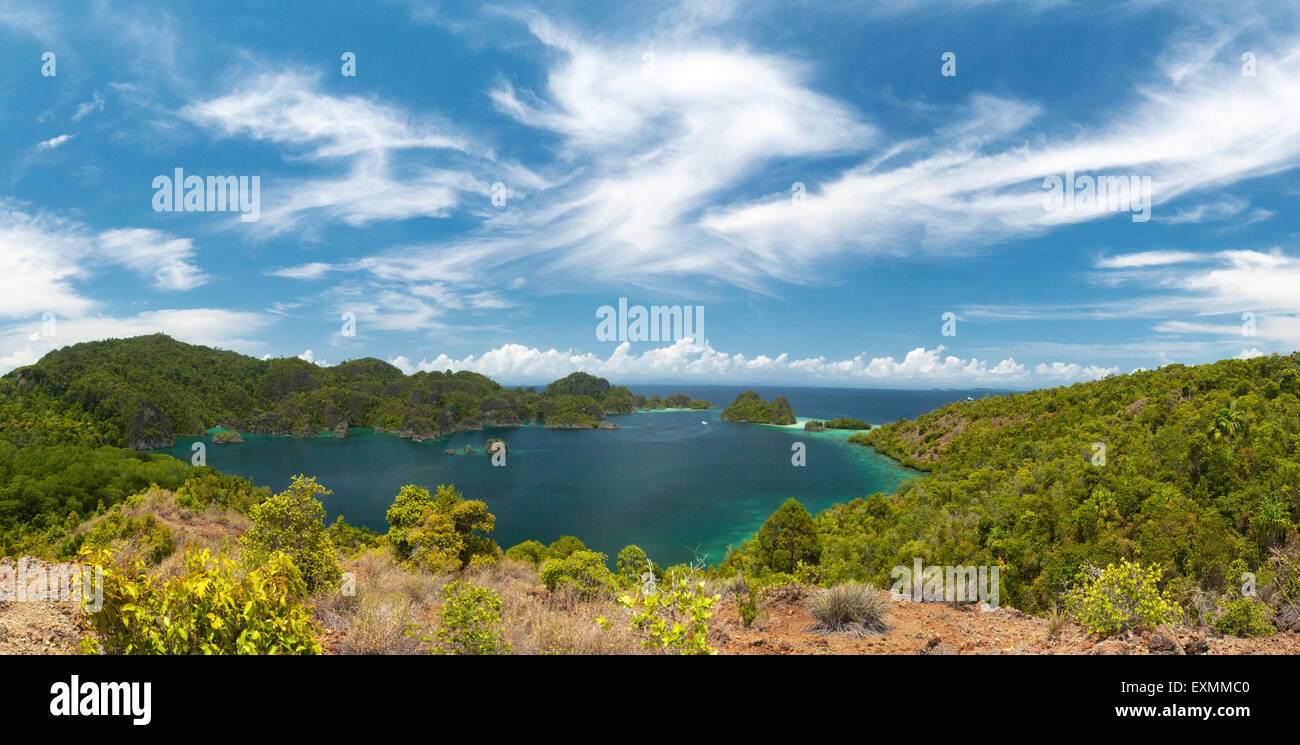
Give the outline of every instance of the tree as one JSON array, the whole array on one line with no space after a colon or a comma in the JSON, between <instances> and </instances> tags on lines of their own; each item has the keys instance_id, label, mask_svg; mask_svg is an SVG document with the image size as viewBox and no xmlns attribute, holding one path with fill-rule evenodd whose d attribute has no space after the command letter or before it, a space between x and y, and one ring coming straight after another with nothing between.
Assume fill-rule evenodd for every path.
<instances>
[{"instance_id":1,"label":"tree","mask_svg":"<svg viewBox=\"0 0 1300 745\"><path fill-rule=\"evenodd\" d=\"M562 536L547 547L550 557L563 559L578 551L586 550L585 544L579 539L573 536Z\"/></svg>"},{"instance_id":2,"label":"tree","mask_svg":"<svg viewBox=\"0 0 1300 745\"><path fill-rule=\"evenodd\" d=\"M248 561L257 567L277 551L284 552L299 568L308 591L336 588L342 576L337 554L324 523L325 510L317 497L332 494L313 478L298 474L286 490L251 508L248 513L253 525L239 540L248 551Z\"/></svg>"},{"instance_id":3,"label":"tree","mask_svg":"<svg viewBox=\"0 0 1300 745\"><path fill-rule=\"evenodd\" d=\"M758 555L761 563L769 569L778 572L793 573L799 563L816 564L820 558L820 550L814 521L811 515L797 500L790 498L768 518L758 533Z\"/></svg>"},{"instance_id":4,"label":"tree","mask_svg":"<svg viewBox=\"0 0 1300 745\"><path fill-rule=\"evenodd\" d=\"M434 495L417 485L407 485L402 488L386 515L390 526L388 537L395 558L435 572L458 569L467 564L476 555L499 557L502 553L496 543L485 535L493 530L496 520L481 500L466 500L453 485L439 485Z\"/></svg>"},{"instance_id":5,"label":"tree","mask_svg":"<svg viewBox=\"0 0 1300 745\"><path fill-rule=\"evenodd\" d=\"M546 545L538 541L530 539L505 550L505 557L514 560L527 562L536 566L546 559L550 557L550 553Z\"/></svg>"},{"instance_id":6,"label":"tree","mask_svg":"<svg viewBox=\"0 0 1300 745\"><path fill-rule=\"evenodd\" d=\"M642 583L647 572L657 580L662 573L650 559L644 550L635 545L629 545L620 551L616 558L617 575L620 581L629 585Z\"/></svg>"},{"instance_id":7,"label":"tree","mask_svg":"<svg viewBox=\"0 0 1300 745\"><path fill-rule=\"evenodd\" d=\"M1246 430L1246 422L1237 408L1238 401L1234 398L1228 407L1219 411L1215 418L1210 431L1211 438L1216 441L1224 441L1233 442Z\"/></svg>"}]
</instances>

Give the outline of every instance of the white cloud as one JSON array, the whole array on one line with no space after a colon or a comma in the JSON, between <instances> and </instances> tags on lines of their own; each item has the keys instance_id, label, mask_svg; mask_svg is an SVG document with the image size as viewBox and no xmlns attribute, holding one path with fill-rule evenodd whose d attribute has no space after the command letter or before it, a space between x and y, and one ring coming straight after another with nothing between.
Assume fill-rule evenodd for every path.
<instances>
[{"instance_id":1,"label":"white cloud","mask_svg":"<svg viewBox=\"0 0 1300 745\"><path fill-rule=\"evenodd\" d=\"M298 355L297 358L314 364L321 367L329 367L330 363L322 359L316 359L312 349L307 349Z\"/></svg>"},{"instance_id":2,"label":"white cloud","mask_svg":"<svg viewBox=\"0 0 1300 745\"><path fill-rule=\"evenodd\" d=\"M1096 264L1097 268L1117 269L1162 266L1171 264L1203 261L1207 260L1208 255L1190 252L1172 251L1147 251L1113 256L1099 260Z\"/></svg>"},{"instance_id":3,"label":"white cloud","mask_svg":"<svg viewBox=\"0 0 1300 745\"><path fill-rule=\"evenodd\" d=\"M226 136L245 135L254 139L315 149L310 154L317 158L344 157L379 150L406 148L443 148L465 150L467 141L449 130L447 125L429 118L418 118L398 108L356 96L332 96L318 92L319 77L294 72L258 75L239 89L222 96L192 103L182 109L181 115L197 124L213 128Z\"/></svg>"},{"instance_id":4,"label":"white cloud","mask_svg":"<svg viewBox=\"0 0 1300 745\"><path fill-rule=\"evenodd\" d=\"M64 144L74 137L74 135L64 134L40 142L37 146L37 150L50 150L55 149Z\"/></svg>"},{"instance_id":5,"label":"white cloud","mask_svg":"<svg viewBox=\"0 0 1300 745\"><path fill-rule=\"evenodd\" d=\"M505 82L490 94L500 110L523 123L562 136L561 156L582 166L580 176L533 200L525 215L512 210L488 226L504 236L508 249L524 252L560 250L554 267L604 279L684 273L715 274L742 281L755 273L753 259L703 235L695 224L701 206L752 177L765 164L788 159L813 158L859 151L874 140L876 132L849 107L808 87L809 70L801 63L739 49L696 44L657 48L652 61L643 56L641 47L601 47L541 18L531 17L528 24L535 36L558 53L559 61L547 72L545 100ZM527 237L510 237L517 230Z\"/></svg>"},{"instance_id":6,"label":"white cloud","mask_svg":"<svg viewBox=\"0 0 1300 745\"><path fill-rule=\"evenodd\" d=\"M1045 210L1043 178L1071 169L1079 174L1151 176L1154 208L1176 197L1294 168L1300 161L1300 120L1293 115L1300 102L1300 53L1283 53L1260 65L1259 77L1244 79L1235 65L1194 66L1172 83L1145 87L1136 92L1138 99L1101 125L1066 138L1048 135L996 149L970 147L938 137L926 142L919 157L890 167L868 161L827 182L810 186L803 204L780 194L753 204L714 207L702 221L703 226L747 252L767 260L763 264L774 274L803 266L810 257L823 258L849 250L873 254L921 250L950 251L1038 234L1055 226L1115 216L1110 212Z\"/></svg>"},{"instance_id":7,"label":"white cloud","mask_svg":"<svg viewBox=\"0 0 1300 745\"><path fill-rule=\"evenodd\" d=\"M0 200L0 317L16 318L49 311L61 316L74 316L84 314L92 307L92 301L82 295L76 287L77 282L86 278L90 274L83 265L90 252L90 245L79 225L63 219L43 214L29 214L13 203Z\"/></svg>"},{"instance_id":8,"label":"white cloud","mask_svg":"<svg viewBox=\"0 0 1300 745\"><path fill-rule=\"evenodd\" d=\"M95 91L91 100L84 102L78 106L76 111L72 117L72 121L79 121L93 112L103 111L105 103L104 97L99 91Z\"/></svg>"},{"instance_id":9,"label":"white cloud","mask_svg":"<svg viewBox=\"0 0 1300 745\"><path fill-rule=\"evenodd\" d=\"M378 221L447 217L470 196L480 197L485 210L489 203L491 184L481 182L470 173L491 162L493 171L510 180L512 197L522 196L524 189L543 186L545 182L523 166L497 162L491 151L436 115L412 113L401 107L358 96L336 96L321 92L319 75L290 71L256 74L224 95L192 102L181 110L182 118L229 137L246 137L287 147L290 157L345 170L332 174L283 179L254 229L278 233L297 227L309 216L313 225L324 219L361 227Z\"/></svg>"},{"instance_id":10,"label":"white cloud","mask_svg":"<svg viewBox=\"0 0 1300 745\"><path fill-rule=\"evenodd\" d=\"M140 229L109 230L96 233L80 222L41 212L33 214L15 202L0 199L0 318L23 318L50 312L61 318L83 318L99 305L79 287L110 265L123 266L152 280L157 288L171 290L187 290L204 283L208 279L193 262L194 250L190 240L176 238L160 231Z\"/></svg>"},{"instance_id":11,"label":"white cloud","mask_svg":"<svg viewBox=\"0 0 1300 745\"><path fill-rule=\"evenodd\" d=\"M1155 221L1170 224L1197 223L1209 220L1222 220L1239 215L1249 207L1249 201L1242 198L1229 195L1215 202L1198 204L1188 209L1182 210L1170 216L1156 216Z\"/></svg>"},{"instance_id":12,"label":"white cloud","mask_svg":"<svg viewBox=\"0 0 1300 745\"><path fill-rule=\"evenodd\" d=\"M205 283L209 279L193 262L195 252L190 239L175 238L160 231L148 229L121 229L102 232L98 237L98 246L105 258L123 265L144 276L152 277L156 287L169 290L188 290Z\"/></svg>"},{"instance_id":13,"label":"white cloud","mask_svg":"<svg viewBox=\"0 0 1300 745\"><path fill-rule=\"evenodd\" d=\"M312 280L321 278L334 269L333 265L323 262L313 262L302 265L282 268L268 271L267 275L303 280Z\"/></svg>"},{"instance_id":14,"label":"white cloud","mask_svg":"<svg viewBox=\"0 0 1300 745\"><path fill-rule=\"evenodd\" d=\"M824 358L792 359L787 354L750 356L720 352L707 343L697 344L688 338L673 344L635 352L628 341L618 345L606 358L590 352L543 350L518 344L507 344L477 356L455 359L444 354L417 364L402 355L389 361L409 374L418 370L472 370L500 380L534 382L555 379L580 370L621 382L655 381L760 383L764 382L860 386L913 387L947 386L960 388L978 386L1020 388L1052 385L1099 378L1118 372L1118 368L1060 363L1040 364L1031 369L1011 358L992 364L985 360L944 355L944 347L912 349L901 361L891 357L869 358L864 355L837 361Z\"/></svg>"}]
</instances>

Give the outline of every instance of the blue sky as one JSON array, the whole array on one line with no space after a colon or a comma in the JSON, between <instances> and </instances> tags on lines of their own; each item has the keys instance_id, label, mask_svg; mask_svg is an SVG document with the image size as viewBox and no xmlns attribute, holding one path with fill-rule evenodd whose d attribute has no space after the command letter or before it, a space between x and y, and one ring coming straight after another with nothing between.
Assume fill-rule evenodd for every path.
<instances>
[{"instance_id":1,"label":"blue sky","mask_svg":"<svg viewBox=\"0 0 1300 745\"><path fill-rule=\"evenodd\" d=\"M509 383L540 383L581 368L620 382L772 383L885 387L1042 387L1162 365L1292 351L1300 345L1295 167L1300 163L1300 21L1296 4L986 2L590 4L494 5L405 2L280 4L13 3L0 1L0 371L33 362L51 349L83 340L157 332L259 356L301 356L321 364L374 355L407 369L474 369ZM631 305L704 307L704 333L660 342L598 340L597 310L625 298ZM156 210L156 177L184 174L258 179L257 220L236 211ZM1109 177L1133 185L1131 204L1049 203L1051 177L1081 188ZM345 53L355 54L355 75L344 75Z\"/></svg>"}]
</instances>

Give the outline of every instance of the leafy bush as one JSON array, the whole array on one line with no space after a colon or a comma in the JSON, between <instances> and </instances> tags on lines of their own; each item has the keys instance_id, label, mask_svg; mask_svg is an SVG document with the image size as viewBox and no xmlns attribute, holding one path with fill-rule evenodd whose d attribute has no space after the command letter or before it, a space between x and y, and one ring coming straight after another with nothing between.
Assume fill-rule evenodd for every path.
<instances>
[{"instance_id":1,"label":"leafy bush","mask_svg":"<svg viewBox=\"0 0 1300 745\"><path fill-rule=\"evenodd\" d=\"M98 637L85 636L82 651L115 654L319 654L323 653L309 610L300 603L306 589L302 575L287 554L274 552L261 567L245 573L229 559L212 559L208 550L186 552L182 575L165 581L147 574L139 558L119 567L108 552L83 553L85 563L104 566L102 608L81 616Z\"/></svg>"},{"instance_id":2,"label":"leafy bush","mask_svg":"<svg viewBox=\"0 0 1300 745\"><path fill-rule=\"evenodd\" d=\"M201 512L212 506L230 509L246 514L250 508L266 499L269 492L265 487L257 487L247 480L236 476L222 474L206 466L196 469L201 472L189 479L176 490L176 505Z\"/></svg>"},{"instance_id":3,"label":"leafy bush","mask_svg":"<svg viewBox=\"0 0 1300 745\"><path fill-rule=\"evenodd\" d=\"M174 552L176 547L175 540L169 527L159 522L153 515L147 514L138 519L124 515L120 505L115 505L101 518L94 521L87 530L64 542L58 552L60 558L70 557L83 550L97 551L109 549L115 541L126 541L132 543L147 564L157 564Z\"/></svg>"},{"instance_id":4,"label":"leafy bush","mask_svg":"<svg viewBox=\"0 0 1300 745\"><path fill-rule=\"evenodd\" d=\"M339 515L328 531L331 542L337 549L354 554L363 552L381 545L384 537L368 528L347 524L342 515Z\"/></svg>"},{"instance_id":5,"label":"leafy bush","mask_svg":"<svg viewBox=\"0 0 1300 745\"><path fill-rule=\"evenodd\" d=\"M301 572L308 592L338 588L341 576L337 552L324 523L324 509L317 496L332 493L316 482L315 478L299 475L294 477L288 489L251 508L248 513L253 525L239 540L248 551L247 560L255 566L278 551L286 553Z\"/></svg>"},{"instance_id":6,"label":"leafy bush","mask_svg":"<svg viewBox=\"0 0 1300 745\"><path fill-rule=\"evenodd\" d=\"M1181 611L1170 593L1160 591L1161 569L1155 566L1145 567L1138 563L1123 561L1119 565L1109 564L1103 569L1089 567L1080 572L1077 585L1066 593L1065 599L1068 609L1089 633L1099 633L1107 637L1116 636L1134 627L1154 628L1180 619Z\"/></svg>"},{"instance_id":7,"label":"leafy bush","mask_svg":"<svg viewBox=\"0 0 1300 745\"><path fill-rule=\"evenodd\" d=\"M736 595L738 614L744 628L749 628L758 616L758 603L760 591L756 583L747 583L742 594L739 590Z\"/></svg>"},{"instance_id":8,"label":"leafy bush","mask_svg":"<svg viewBox=\"0 0 1300 745\"><path fill-rule=\"evenodd\" d=\"M435 634L436 640L426 637L419 637L430 645L430 651L436 654L479 655L510 654L512 650L510 644L504 640L502 632L501 599L494 591L457 580L446 585L441 592L444 602L440 612L441 623Z\"/></svg>"},{"instance_id":9,"label":"leafy bush","mask_svg":"<svg viewBox=\"0 0 1300 745\"><path fill-rule=\"evenodd\" d=\"M510 559L529 563L536 566L551 556L546 545L536 540L527 540L506 550L505 557Z\"/></svg>"},{"instance_id":10,"label":"leafy bush","mask_svg":"<svg viewBox=\"0 0 1300 745\"><path fill-rule=\"evenodd\" d=\"M687 655L713 655L717 652L708 644L709 620L712 615L712 607L720 597L704 593L704 582L685 582L668 589L660 588L651 593L639 592L620 596L619 603L631 610L630 629L642 636L641 647L669 653ZM610 622L600 617L597 621L603 628L609 629Z\"/></svg>"},{"instance_id":11,"label":"leafy bush","mask_svg":"<svg viewBox=\"0 0 1300 745\"><path fill-rule=\"evenodd\" d=\"M562 536L551 544L548 548L548 553L551 558L563 559L578 551L582 551L586 550L585 544L578 538L571 536Z\"/></svg>"},{"instance_id":12,"label":"leafy bush","mask_svg":"<svg viewBox=\"0 0 1300 745\"><path fill-rule=\"evenodd\" d=\"M823 633L846 633L856 636L885 632L884 605L879 592L875 588L855 582L851 582L817 591L809 601L810 611L817 621L816 630Z\"/></svg>"},{"instance_id":13,"label":"leafy bush","mask_svg":"<svg viewBox=\"0 0 1300 745\"><path fill-rule=\"evenodd\" d=\"M1216 613L1211 625L1223 634L1244 637L1269 637L1277 630L1271 621L1271 608L1265 603L1251 596L1237 595L1228 595L1221 598L1217 604Z\"/></svg>"},{"instance_id":14,"label":"leafy bush","mask_svg":"<svg viewBox=\"0 0 1300 745\"><path fill-rule=\"evenodd\" d=\"M463 568L474 556L485 555L496 559L501 553L497 543L484 535L494 529L495 519L481 500L466 500L453 485L439 485L434 496L420 486L408 485L401 489L387 515L390 526L388 537L395 559L434 572L449 571Z\"/></svg>"},{"instance_id":15,"label":"leafy bush","mask_svg":"<svg viewBox=\"0 0 1300 745\"><path fill-rule=\"evenodd\" d=\"M574 552L565 558L545 560L540 570L540 578L549 591L555 592L561 589L569 589L575 592L580 599L589 600L613 589L614 582L612 574L605 563L607 557L602 553L580 550Z\"/></svg>"}]
</instances>

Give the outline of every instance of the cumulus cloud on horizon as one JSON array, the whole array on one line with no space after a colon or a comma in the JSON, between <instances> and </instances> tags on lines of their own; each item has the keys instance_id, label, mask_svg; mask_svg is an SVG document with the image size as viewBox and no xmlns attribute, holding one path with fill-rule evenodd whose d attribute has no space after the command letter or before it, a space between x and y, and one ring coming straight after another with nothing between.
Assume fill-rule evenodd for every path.
<instances>
[{"instance_id":1,"label":"cumulus cloud on horizon","mask_svg":"<svg viewBox=\"0 0 1300 745\"><path fill-rule=\"evenodd\" d=\"M819 357L792 360L788 354L748 356L717 351L707 342L699 344L688 338L669 345L634 353L631 342L620 343L607 357L573 350L540 349L519 344L506 344L479 355L456 359L444 354L415 363L403 355L388 360L408 375L418 371L466 370L480 373L503 382L543 382L581 371L605 377L616 383L648 382L829 384L870 387L989 387L1018 389L1066 384L1102 378L1117 373L1120 368L1059 362L1026 365L1010 357L999 362L945 355L945 346L912 348L900 361L891 356L871 358L864 355L837 361Z\"/></svg>"}]
</instances>

